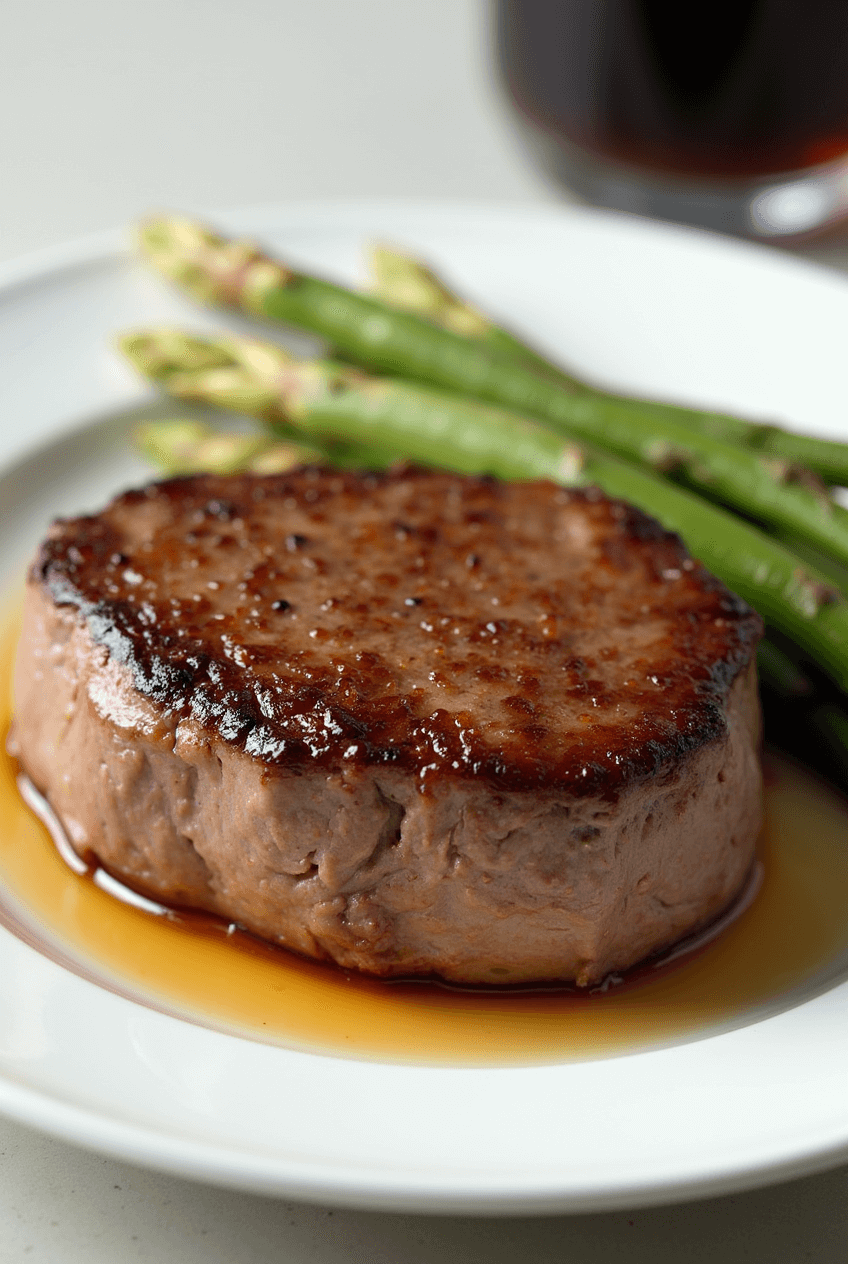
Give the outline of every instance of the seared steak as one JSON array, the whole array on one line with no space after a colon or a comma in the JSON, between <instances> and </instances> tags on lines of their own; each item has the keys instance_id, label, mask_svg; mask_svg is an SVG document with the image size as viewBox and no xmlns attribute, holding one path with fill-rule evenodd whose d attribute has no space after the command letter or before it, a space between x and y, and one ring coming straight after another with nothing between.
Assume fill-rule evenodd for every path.
<instances>
[{"instance_id":1,"label":"seared steak","mask_svg":"<svg viewBox=\"0 0 848 1264\"><path fill-rule=\"evenodd\" d=\"M586 985L635 963L716 917L737 894L749 870L760 820L759 727L753 656L761 621L650 518L595 491L567 491L545 483L515 485L407 469L369 476L306 468L282 476L178 479L121 495L98 515L57 522L31 570L16 686L18 708L13 742L23 767L63 820L74 847L138 889L168 903L206 908L302 953L380 975L436 974L455 981L575 980Z\"/></svg>"}]
</instances>

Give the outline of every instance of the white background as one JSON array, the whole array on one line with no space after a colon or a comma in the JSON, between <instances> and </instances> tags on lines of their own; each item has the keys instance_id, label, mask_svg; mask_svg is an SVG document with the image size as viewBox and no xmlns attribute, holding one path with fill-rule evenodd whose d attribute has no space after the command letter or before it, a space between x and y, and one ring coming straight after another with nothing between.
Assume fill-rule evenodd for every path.
<instances>
[{"instance_id":1,"label":"white background","mask_svg":"<svg viewBox=\"0 0 848 1264\"><path fill-rule=\"evenodd\" d=\"M0 77L0 260L51 242L130 221L145 209L180 207L228 207L329 196L378 195L515 201L550 196L510 134L489 67L489 30L485 0L196 0L3 0L2 13L2 73Z\"/></svg>"},{"instance_id":2,"label":"white background","mask_svg":"<svg viewBox=\"0 0 848 1264\"><path fill-rule=\"evenodd\" d=\"M521 150L490 73L489 34L483 0L234 0L143 0L4 0L0 97L0 260L117 224L158 208L200 209L328 197L467 198L486 203L550 200L560 196L537 175ZM760 1192L671 1208L534 1221L412 1217L311 1208L197 1186L92 1155L0 1120L0 1259L98 1264L102 1261L240 1262L395 1262L605 1261L735 1261L830 1264L848 1252L848 1173L845 1169ZM848 246L836 241L806 253L848 272Z\"/></svg>"}]
</instances>

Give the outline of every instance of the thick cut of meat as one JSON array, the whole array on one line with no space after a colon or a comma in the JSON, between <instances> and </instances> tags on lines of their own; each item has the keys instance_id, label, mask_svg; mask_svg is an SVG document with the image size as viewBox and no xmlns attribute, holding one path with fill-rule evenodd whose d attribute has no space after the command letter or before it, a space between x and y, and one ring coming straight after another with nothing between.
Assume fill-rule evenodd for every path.
<instances>
[{"instance_id":1,"label":"thick cut of meat","mask_svg":"<svg viewBox=\"0 0 848 1264\"><path fill-rule=\"evenodd\" d=\"M592 983L667 946L720 914L746 881L760 822L759 724L753 656L761 621L650 518L593 490L567 491L545 483L511 485L404 468L373 476L306 468L281 476L198 477L157 484L118 497L101 514L56 523L31 571L16 682L17 710L13 744L24 768L58 813L75 848L137 888L166 902L208 909L302 953L380 975L431 974L468 983L555 979Z\"/></svg>"}]
</instances>

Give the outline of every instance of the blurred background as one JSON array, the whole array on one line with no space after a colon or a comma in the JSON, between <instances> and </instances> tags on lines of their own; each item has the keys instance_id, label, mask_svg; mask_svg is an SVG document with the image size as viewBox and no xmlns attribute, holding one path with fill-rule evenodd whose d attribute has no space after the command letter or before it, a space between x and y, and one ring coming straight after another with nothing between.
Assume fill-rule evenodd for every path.
<instances>
[{"instance_id":1,"label":"blurred background","mask_svg":"<svg viewBox=\"0 0 848 1264\"><path fill-rule=\"evenodd\" d=\"M492 11L483 0L149 0L3 0L2 15L3 70L0 79L0 262L77 237L130 223L150 210L213 211L263 203L387 197L496 203L567 202L574 198L545 174L526 148L492 65ZM0 1119L0 1259L78 1264L111 1260L237 1261L501 1261L512 1260L629 1261L714 1260L830 1264L845 1258L847 1169L763 1191L672 1208L542 1220L433 1219L308 1208L231 1192L219 1192L92 1155ZM797 248L814 259L848 271L848 247L838 237Z\"/></svg>"},{"instance_id":2,"label":"blurred background","mask_svg":"<svg viewBox=\"0 0 848 1264\"><path fill-rule=\"evenodd\" d=\"M64 239L132 221L149 208L229 208L265 202L368 196L524 201L557 196L525 155L490 66L491 20L485 0L240 0L147 0L143 5L117 0L5 0L3 7L3 73L0 80L0 260Z\"/></svg>"},{"instance_id":3,"label":"blurred background","mask_svg":"<svg viewBox=\"0 0 848 1264\"><path fill-rule=\"evenodd\" d=\"M654 0L329 0L150 1L138 6L123 0L5 0L3 7L3 73L0 80L0 260L128 221L153 208L211 209L317 198L403 197L511 202L576 200L574 189L605 204L644 210L651 200L634 194L626 171L597 164L593 142L608 154L645 156L675 132L677 178L688 137L712 144L741 118L759 148L783 126L799 88L784 71L775 107L774 66L796 56L807 83L821 85L823 64L848 64L848 9L842 0L813 0L811 23L800 0L739 0L711 11L716 48L677 24L665 43ZM555 76L554 99L590 150L563 156L543 130L521 127L501 85L494 48L498 9L512 40L513 83L528 97L520 40L532 42L541 77L556 69L563 29L569 75ZM803 216L818 197L848 205L848 181L829 167L827 189L793 185L787 206ZM844 136L828 121L807 123L810 161L832 159ZM839 238L802 243L803 252L841 268L847 255ZM758 77L766 102L741 96L729 70ZM609 92L609 75L627 84L626 102ZM550 103L531 95L528 102L541 117ZM819 23L828 29L820 39L800 37ZM713 216L684 205L681 217Z\"/></svg>"}]
</instances>

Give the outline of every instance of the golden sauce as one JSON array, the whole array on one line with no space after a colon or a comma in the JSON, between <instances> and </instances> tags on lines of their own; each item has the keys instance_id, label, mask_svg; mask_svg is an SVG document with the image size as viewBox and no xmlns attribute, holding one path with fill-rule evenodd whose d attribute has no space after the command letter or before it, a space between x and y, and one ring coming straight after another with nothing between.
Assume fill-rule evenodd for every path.
<instances>
[{"instance_id":1,"label":"golden sauce","mask_svg":"<svg viewBox=\"0 0 848 1264\"><path fill-rule=\"evenodd\" d=\"M35 946L88 977L135 1000L203 1025L270 1043L340 1056L455 1065L543 1063L609 1056L688 1039L752 1020L823 988L835 974L848 968L848 802L788 761L770 758L766 803L767 821L761 845L762 885L752 902L719 936L680 960L635 974L626 983L586 995L567 990L464 992L429 984L376 982L297 958L203 915L155 915L120 901L73 872L60 857L46 829L20 799L15 767L3 748L0 771L0 916ZM10 719L10 679L17 620L8 618L0 632L0 730L4 735Z\"/></svg>"}]
</instances>

